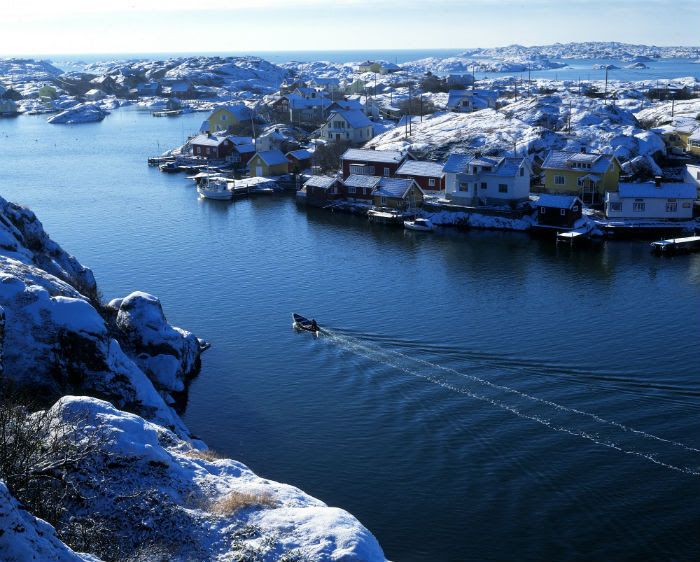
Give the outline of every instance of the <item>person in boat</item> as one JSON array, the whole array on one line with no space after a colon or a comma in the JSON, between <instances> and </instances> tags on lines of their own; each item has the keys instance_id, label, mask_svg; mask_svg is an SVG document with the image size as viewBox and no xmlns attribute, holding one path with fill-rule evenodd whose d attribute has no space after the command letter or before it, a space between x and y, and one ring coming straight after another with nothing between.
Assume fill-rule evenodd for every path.
<instances>
[{"instance_id":1,"label":"person in boat","mask_svg":"<svg viewBox=\"0 0 700 562\"><path fill-rule=\"evenodd\" d=\"M310 327L311 331L315 331L313 332L319 331L319 328L317 323L315 319L313 319L312 318Z\"/></svg>"}]
</instances>

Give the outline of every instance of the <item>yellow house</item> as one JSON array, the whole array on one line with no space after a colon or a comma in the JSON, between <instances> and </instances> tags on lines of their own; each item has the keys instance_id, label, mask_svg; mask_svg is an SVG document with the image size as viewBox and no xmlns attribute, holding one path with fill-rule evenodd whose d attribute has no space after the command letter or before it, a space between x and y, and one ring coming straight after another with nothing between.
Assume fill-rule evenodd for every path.
<instances>
[{"instance_id":1,"label":"yellow house","mask_svg":"<svg viewBox=\"0 0 700 562\"><path fill-rule=\"evenodd\" d=\"M542 165L545 192L559 194L576 195L580 197L585 204L598 204L603 203L605 192L618 191L619 178L621 169L618 161L614 156L592 153L559 151L551 150Z\"/></svg>"},{"instance_id":2,"label":"yellow house","mask_svg":"<svg viewBox=\"0 0 700 562\"><path fill-rule=\"evenodd\" d=\"M283 175L288 173L289 163L283 152L277 149L258 152L251 158L248 164L251 176L260 177L271 177Z\"/></svg>"},{"instance_id":3,"label":"yellow house","mask_svg":"<svg viewBox=\"0 0 700 562\"><path fill-rule=\"evenodd\" d=\"M217 106L207 119L208 127L208 132L215 132L222 131L231 132L233 128L250 121L252 117L252 111L243 104Z\"/></svg>"},{"instance_id":4,"label":"yellow house","mask_svg":"<svg viewBox=\"0 0 700 562\"><path fill-rule=\"evenodd\" d=\"M373 205L377 208L389 208L403 210L414 209L422 206L424 198L424 193L415 180L411 179L382 177L372 193Z\"/></svg>"},{"instance_id":5,"label":"yellow house","mask_svg":"<svg viewBox=\"0 0 700 562\"><path fill-rule=\"evenodd\" d=\"M692 154L700 156L700 128L688 137L687 151Z\"/></svg>"}]
</instances>

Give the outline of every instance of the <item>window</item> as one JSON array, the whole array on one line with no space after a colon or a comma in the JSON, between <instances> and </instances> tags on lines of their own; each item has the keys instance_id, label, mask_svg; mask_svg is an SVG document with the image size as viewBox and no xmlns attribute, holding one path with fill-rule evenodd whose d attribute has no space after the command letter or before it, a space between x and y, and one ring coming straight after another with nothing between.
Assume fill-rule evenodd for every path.
<instances>
[{"instance_id":1,"label":"window","mask_svg":"<svg viewBox=\"0 0 700 562\"><path fill-rule=\"evenodd\" d=\"M384 167L384 176L389 176L390 174L390 168L386 167Z\"/></svg>"},{"instance_id":2,"label":"window","mask_svg":"<svg viewBox=\"0 0 700 562\"><path fill-rule=\"evenodd\" d=\"M519 174L520 176L524 176L524 173L525 171L523 167L522 166L519 170Z\"/></svg>"},{"instance_id":3,"label":"window","mask_svg":"<svg viewBox=\"0 0 700 562\"><path fill-rule=\"evenodd\" d=\"M572 207L572 211L575 212L577 212L579 209L577 205L576 205Z\"/></svg>"},{"instance_id":4,"label":"window","mask_svg":"<svg viewBox=\"0 0 700 562\"><path fill-rule=\"evenodd\" d=\"M356 192L356 188L353 186L348 186L348 193L351 194L355 194Z\"/></svg>"},{"instance_id":5,"label":"window","mask_svg":"<svg viewBox=\"0 0 700 562\"><path fill-rule=\"evenodd\" d=\"M381 196L380 199L380 203L381 205L385 205L386 203L386 198L385 196Z\"/></svg>"},{"instance_id":6,"label":"window","mask_svg":"<svg viewBox=\"0 0 700 562\"><path fill-rule=\"evenodd\" d=\"M350 174L367 175L374 175L375 171L374 166L369 166L362 164L350 164L349 168Z\"/></svg>"},{"instance_id":7,"label":"window","mask_svg":"<svg viewBox=\"0 0 700 562\"><path fill-rule=\"evenodd\" d=\"M468 191L468 183L464 182L460 182L459 185L459 191L464 192Z\"/></svg>"},{"instance_id":8,"label":"window","mask_svg":"<svg viewBox=\"0 0 700 562\"><path fill-rule=\"evenodd\" d=\"M507 193L508 191L508 185L506 184L499 184L499 193Z\"/></svg>"},{"instance_id":9,"label":"window","mask_svg":"<svg viewBox=\"0 0 700 562\"><path fill-rule=\"evenodd\" d=\"M565 177L560 175L556 175L555 177L554 175L554 181L555 185L565 185Z\"/></svg>"},{"instance_id":10,"label":"window","mask_svg":"<svg viewBox=\"0 0 700 562\"><path fill-rule=\"evenodd\" d=\"M608 207L609 211L616 212L621 212L622 210L622 203L620 202L610 202Z\"/></svg>"},{"instance_id":11,"label":"window","mask_svg":"<svg viewBox=\"0 0 700 562\"><path fill-rule=\"evenodd\" d=\"M642 200L638 199L633 202L633 211L636 212L644 212L645 210L645 202Z\"/></svg>"},{"instance_id":12,"label":"window","mask_svg":"<svg viewBox=\"0 0 700 562\"><path fill-rule=\"evenodd\" d=\"M428 183L428 185L432 187L435 186L435 179L433 178L429 178Z\"/></svg>"},{"instance_id":13,"label":"window","mask_svg":"<svg viewBox=\"0 0 700 562\"><path fill-rule=\"evenodd\" d=\"M480 186L482 190L483 189L487 189L487 182L481 182Z\"/></svg>"},{"instance_id":14,"label":"window","mask_svg":"<svg viewBox=\"0 0 700 562\"><path fill-rule=\"evenodd\" d=\"M673 213L677 212L677 203L675 199L669 199L666 204L666 212L669 213Z\"/></svg>"},{"instance_id":15,"label":"window","mask_svg":"<svg viewBox=\"0 0 700 562\"><path fill-rule=\"evenodd\" d=\"M560 209L560 214L561 216L565 216L566 214L566 209Z\"/></svg>"},{"instance_id":16,"label":"window","mask_svg":"<svg viewBox=\"0 0 700 562\"><path fill-rule=\"evenodd\" d=\"M539 213L543 215L546 214L546 208L544 207L540 207L539 209Z\"/></svg>"}]
</instances>

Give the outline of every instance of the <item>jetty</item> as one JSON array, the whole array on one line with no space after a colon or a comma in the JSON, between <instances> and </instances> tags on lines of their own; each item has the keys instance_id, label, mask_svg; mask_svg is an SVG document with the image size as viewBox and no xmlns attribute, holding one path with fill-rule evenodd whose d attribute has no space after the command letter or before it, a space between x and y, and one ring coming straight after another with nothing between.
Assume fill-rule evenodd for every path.
<instances>
[{"instance_id":1,"label":"jetty","mask_svg":"<svg viewBox=\"0 0 700 562\"><path fill-rule=\"evenodd\" d=\"M567 244L573 247L574 245L590 238L590 230L583 228L579 228L573 230L558 232L556 236L556 243L558 244L562 243Z\"/></svg>"},{"instance_id":2,"label":"jetty","mask_svg":"<svg viewBox=\"0 0 700 562\"><path fill-rule=\"evenodd\" d=\"M687 237L661 240L651 243L652 250L658 254L668 254L700 251L700 236L695 235Z\"/></svg>"}]
</instances>

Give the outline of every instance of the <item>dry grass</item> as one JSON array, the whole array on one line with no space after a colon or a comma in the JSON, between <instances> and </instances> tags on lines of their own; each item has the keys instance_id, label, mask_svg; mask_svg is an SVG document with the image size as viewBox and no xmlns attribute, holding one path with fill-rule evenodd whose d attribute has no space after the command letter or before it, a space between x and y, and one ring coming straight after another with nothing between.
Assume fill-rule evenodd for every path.
<instances>
[{"instance_id":1,"label":"dry grass","mask_svg":"<svg viewBox=\"0 0 700 562\"><path fill-rule=\"evenodd\" d=\"M215 514L221 516L231 515L241 509L249 507L271 507L276 504L269 493L257 493L239 492L235 491L222 498L214 502L211 507L210 511Z\"/></svg>"},{"instance_id":2,"label":"dry grass","mask_svg":"<svg viewBox=\"0 0 700 562\"><path fill-rule=\"evenodd\" d=\"M185 455L191 458L195 458L204 460L212 462L218 460L225 458L218 453L210 449L201 450L197 449L192 449L185 452Z\"/></svg>"}]
</instances>

